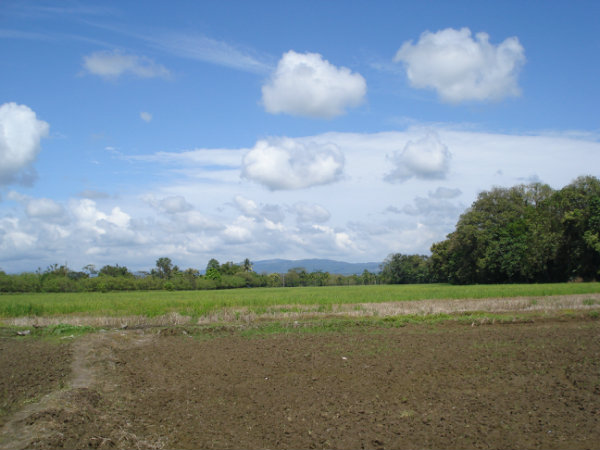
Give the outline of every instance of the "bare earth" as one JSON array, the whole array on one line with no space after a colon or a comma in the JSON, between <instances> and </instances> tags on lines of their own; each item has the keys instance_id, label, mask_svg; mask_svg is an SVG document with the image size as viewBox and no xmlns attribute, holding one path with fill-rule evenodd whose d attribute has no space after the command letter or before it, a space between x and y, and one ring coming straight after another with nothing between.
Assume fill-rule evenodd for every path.
<instances>
[{"instance_id":1,"label":"bare earth","mask_svg":"<svg viewBox=\"0 0 600 450\"><path fill-rule=\"evenodd\" d=\"M598 448L600 441L600 321L582 318L544 319L529 323L472 325L448 322L437 325L410 325L400 328L371 327L337 332L275 334L245 337L236 332L208 336L197 329L172 328L106 331L58 342L29 338L4 337L0 339L0 448L470 448Z\"/></svg>"}]
</instances>

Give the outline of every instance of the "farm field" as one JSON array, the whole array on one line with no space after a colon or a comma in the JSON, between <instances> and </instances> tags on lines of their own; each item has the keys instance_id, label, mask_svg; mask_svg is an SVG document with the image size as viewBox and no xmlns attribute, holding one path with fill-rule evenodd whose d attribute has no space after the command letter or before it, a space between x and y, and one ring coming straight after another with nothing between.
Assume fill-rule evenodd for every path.
<instances>
[{"instance_id":1,"label":"farm field","mask_svg":"<svg viewBox=\"0 0 600 450\"><path fill-rule=\"evenodd\" d=\"M428 294L424 300L398 301L399 288L394 301L374 289L378 301L323 305L291 301L292 295L331 295L328 288L289 289L281 302L268 307L257 300L253 311L247 303L222 305L203 315L183 315L182 309L150 316L116 313L103 309L87 315L80 312L1 318L0 338L0 448L522 448L594 448L600 440L600 297L598 293L535 294L503 298L495 292L493 298L436 298ZM227 291L224 296L256 294L256 290ZM159 293L177 298L177 292Z\"/></svg>"},{"instance_id":2,"label":"farm field","mask_svg":"<svg viewBox=\"0 0 600 450\"><path fill-rule=\"evenodd\" d=\"M600 406L600 325L595 319L569 317L534 322L470 326L459 322L413 325L397 328L370 327L333 332L256 334L220 333L208 336L177 328L108 331L83 335L74 340L53 341L9 338L0 341L2 371L0 385L16 404L24 402L18 395L31 396L34 400L2 417L1 448L594 448L600 440L599 414Z\"/></svg>"},{"instance_id":3,"label":"farm field","mask_svg":"<svg viewBox=\"0 0 600 450\"><path fill-rule=\"evenodd\" d=\"M0 295L0 323L17 325L30 323L25 318L33 318L40 323L71 323L79 325L111 325L124 320L128 323L169 325L196 322L230 321L261 316L266 318L281 317L281 313L315 313L328 314L338 312L343 315L353 312L360 315L388 315L476 310L537 309L568 309L593 306L600 298L600 283L559 283L555 284L521 284L456 286L443 284L346 286L289 288L262 288L207 291L133 291L117 292L4 294ZM435 305L414 302L430 299ZM445 305L438 312L434 302ZM490 299L494 302L487 308L484 303ZM422 312L417 305L427 305ZM386 305L397 306L387 311ZM450 304L444 300L454 300Z\"/></svg>"}]
</instances>

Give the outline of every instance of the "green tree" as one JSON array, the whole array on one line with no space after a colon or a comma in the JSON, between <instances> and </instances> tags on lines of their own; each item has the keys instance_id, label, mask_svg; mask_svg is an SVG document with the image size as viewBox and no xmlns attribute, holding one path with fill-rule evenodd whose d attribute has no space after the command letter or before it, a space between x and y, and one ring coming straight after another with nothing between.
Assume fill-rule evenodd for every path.
<instances>
[{"instance_id":1,"label":"green tree","mask_svg":"<svg viewBox=\"0 0 600 450\"><path fill-rule=\"evenodd\" d=\"M99 276L122 277L133 277L133 274L129 271L127 267L116 264L115 266L107 265L103 266L100 270L98 274Z\"/></svg>"},{"instance_id":2,"label":"green tree","mask_svg":"<svg viewBox=\"0 0 600 450\"><path fill-rule=\"evenodd\" d=\"M89 276L98 274L98 272L94 264L88 264L82 268L82 271L88 274Z\"/></svg>"},{"instance_id":3,"label":"green tree","mask_svg":"<svg viewBox=\"0 0 600 450\"><path fill-rule=\"evenodd\" d=\"M405 255L399 253L388 256L382 265L382 278L384 282L393 284L426 283L430 281L429 258L423 255Z\"/></svg>"},{"instance_id":4,"label":"green tree","mask_svg":"<svg viewBox=\"0 0 600 450\"><path fill-rule=\"evenodd\" d=\"M237 265L230 261L227 262L222 264L221 265L219 271L222 275L234 275L238 273L239 272L243 271L242 267L239 265Z\"/></svg>"},{"instance_id":5,"label":"green tree","mask_svg":"<svg viewBox=\"0 0 600 450\"><path fill-rule=\"evenodd\" d=\"M446 243L432 245L432 271L437 278L460 284L541 281L547 280L548 266L554 257L555 249L552 245L551 209L549 203L553 191L548 186L539 184L526 185L522 185L507 189L503 188L495 188L481 193L468 211L461 215L454 232L450 233Z\"/></svg>"},{"instance_id":6,"label":"green tree","mask_svg":"<svg viewBox=\"0 0 600 450\"><path fill-rule=\"evenodd\" d=\"M171 259L167 257L162 257L157 259L156 264L156 276L163 279L170 279L173 273L174 269Z\"/></svg>"},{"instance_id":7,"label":"green tree","mask_svg":"<svg viewBox=\"0 0 600 450\"><path fill-rule=\"evenodd\" d=\"M497 188L480 193L470 209L461 215L454 231L448 235L446 240L432 245L431 268L433 276L437 279L461 284L485 283L562 281L579 277L589 280L597 278L600 274L600 180L591 176L579 178L558 192L546 185L538 183L507 188Z\"/></svg>"},{"instance_id":8,"label":"green tree","mask_svg":"<svg viewBox=\"0 0 600 450\"><path fill-rule=\"evenodd\" d=\"M218 272L220 271L220 265L219 261L213 258L208 261L206 268L206 272L210 271L208 270L211 269L212 269Z\"/></svg>"},{"instance_id":9,"label":"green tree","mask_svg":"<svg viewBox=\"0 0 600 450\"><path fill-rule=\"evenodd\" d=\"M361 280L363 285L371 285L376 284L377 280L377 275L368 271L369 270L365 269L361 275Z\"/></svg>"},{"instance_id":10,"label":"green tree","mask_svg":"<svg viewBox=\"0 0 600 450\"><path fill-rule=\"evenodd\" d=\"M567 279L580 277L587 280L600 278L600 249L598 245L600 238L600 179L590 176L579 177L579 178L556 193L555 200L559 211L562 228L562 238L560 244L558 259L558 266Z\"/></svg>"}]
</instances>

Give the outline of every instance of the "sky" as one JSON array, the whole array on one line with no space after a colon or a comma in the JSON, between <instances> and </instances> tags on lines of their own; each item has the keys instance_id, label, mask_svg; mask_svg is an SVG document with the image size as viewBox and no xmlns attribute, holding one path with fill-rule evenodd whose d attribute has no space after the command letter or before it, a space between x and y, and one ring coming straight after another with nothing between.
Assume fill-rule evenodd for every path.
<instances>
[{"instance_id":1,"label":"sky","mask_svg":"<svg viewBox=\"0 0 600 450\"><path fill-rule=\"evenodd\" d=\"M5 1L0 2L0 269L12 273L65 264L75 271L86 265L122 264L133 270L149 270L159 257L168 257L181 268L204 269L210 258L226 261L325 258L354 262L381 262L391 253L428 254L433 243L443 240L481 191L541 181L558 190L582 175L600 176L600 65L599 2L351 1L178 1Z\"/></svg>"}]
</instances>

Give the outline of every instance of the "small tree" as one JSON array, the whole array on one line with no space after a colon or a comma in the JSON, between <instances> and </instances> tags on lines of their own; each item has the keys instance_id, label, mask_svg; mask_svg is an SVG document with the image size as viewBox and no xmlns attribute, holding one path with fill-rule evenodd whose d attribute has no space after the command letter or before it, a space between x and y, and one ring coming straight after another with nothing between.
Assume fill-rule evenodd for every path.
<instances>
[{"instance_id":1,"label":"small tree","mask_svg":"<svg viewBox=\"0 0 600 450\"><path fill-rule=\"evenodd\" d=\"M117 263L115 266L107 265L104 266L100 269L99 274L101 276L124 277L131 277L133 276L125 266L119 266Z\"/></svg>"},{"instance_id":2,"label":"small tree","mask_svg":"<svg viewBox=\"0 0 600 450\"><path fill-rule=\"evenodd\" d=\"M172 263L171 259L167 257L160 257L156 262L157 271L156 272L159 278L167 279L171 278L174 269Z\"/></svg>"},{"instance_id":3,"label":"small tree","mask_svg":"<svg viewBox=\"0 0 600 450\"><path fill-rule=\"evenodd\" d=\"M82 268L82 271L88 274L89 276L98 274L98 272L94 264L88 264Z\"/></svg>"},{"instance_id":4,"label":"small tree","mask_svg":"<svg viewBox=\"0 0 600 450\"><path fill-rule=\"evenodd\" d=\"M214 258L213 258L209 260L209 261L206 268L206 272L207 272L211 269L213 269L217 271L218 273L220 270L220 265L219 261Z\"/></svg>"}]
</instances>

